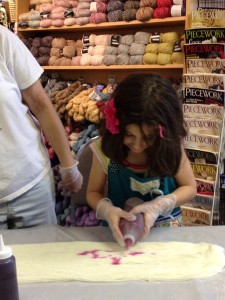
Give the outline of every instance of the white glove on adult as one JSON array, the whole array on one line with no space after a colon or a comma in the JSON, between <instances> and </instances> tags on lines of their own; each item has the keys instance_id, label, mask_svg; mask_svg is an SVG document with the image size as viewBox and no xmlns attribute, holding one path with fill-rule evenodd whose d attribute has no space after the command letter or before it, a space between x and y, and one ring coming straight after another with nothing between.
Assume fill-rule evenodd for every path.
<instances>
[{"instance_id":1,"label":"white glove on adult","mask_svg":"<svg viewBox=\"0 0 225 300\"><path fill-rule=\"evenodd\" d=\"M157 218L161 215L165 217L169 216L174 208L176 204L176 195L173 194L169 194L164 196L160 196L153 200L149 201L137 206L130 211L133 215L140 213L144 213L145 225L144 236L145 238L148 234L150 229L154 224Z\"/></svg>"},{"instance_id":2,"label":"white glove on adult","mask_svg":"<svg viewBox=\"0 0 225 300\"><path fill-rule=\"evenodd\" d=\"M81 188L83 183L83 177L77 167L78 163L77 161L74 165L66 168L60 166L61 182L63 190L62 194L65 196L69 196L74 193L78 192Z\"/></svg>"},{"instance_id":3,"label":"white glove on adult","mask_svg":"<svg viewBox=\"0 0 225 300\"><path fill-rule=\"evenodd\" d=\"M114 239L118 242L121 247L125 247L125 244L123 236L119 228L119 224L120 218L124 218L131 221L135 220L136 218L134 215L129 212L127 212L118 207L114 206L109 198L104 198L99 201L98 206L97 204L96 215L97 219L99 219L107 221L112 232Z\"/></svg>"}]
</instances>

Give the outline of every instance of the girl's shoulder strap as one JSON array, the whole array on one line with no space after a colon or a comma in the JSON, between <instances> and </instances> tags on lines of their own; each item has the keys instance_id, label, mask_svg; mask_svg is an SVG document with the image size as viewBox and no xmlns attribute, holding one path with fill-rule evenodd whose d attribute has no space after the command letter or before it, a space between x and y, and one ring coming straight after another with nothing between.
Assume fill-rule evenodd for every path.
<instances>
[{"instance_id":1,"label":"girl's shoulder strap","mask_svg":"<svg viewBox=\"0 0 225 300\"><path fill-rule=\"evenodd\" d=\"M102 152L101 143L101 138L99 138L95 140L90 144L90 146L93 152L96 156L100 163L103 169L106 174L108 173L109 158Z\"/></svg>"}]
</instances>

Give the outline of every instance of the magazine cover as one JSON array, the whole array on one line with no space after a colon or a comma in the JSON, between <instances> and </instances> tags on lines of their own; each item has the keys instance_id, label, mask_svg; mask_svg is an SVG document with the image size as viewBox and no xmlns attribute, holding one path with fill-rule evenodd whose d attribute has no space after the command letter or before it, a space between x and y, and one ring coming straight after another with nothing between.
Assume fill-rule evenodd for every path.
<instances>
[{"instance_id":1,"label":"magazine cover","mask_svg":"<svg viewBox=\"0 0 225 300\"><path fill-rule=\"evenodd\" d=\"M220 28L213 27L209 28L197 28L185 29L185 36L186 42L187 44L192 43L225 43L225 28Z\"/></svg>"},{"instance_id":2,"label":"magazine cover","mask_svg":"<svg viewBox=\"0 0 225 300\"><path fill-rule=\"evenodd\" d=\"M201 73L197 74L183 74L182 78L183 80L183 88L196 88L209 89L213 89L223 91L225 90L225 75L223 74L214 74L204 73Z\"/></svg>"},{"instance_id":3,"label":"magazine cover","mask_svg":"<svg viewBox=\"0 0 225 300\"><path fill-rule=\"evenodd\" d=\"M185 147L185 151L187 156L190 161L190 162L197 163L208 164L212 164L216 165L218 162L218 152L211 152L207 150L209 149L205 150L196 149L189 147Z\"/></svg>"},{"instance_id":4,"label":"magazine cover","mask_svg":"<svg viewBox=\"0 0 225 300\"><path fill-rule=\"evenodd\" d=\"M200 150L206 150L214 152L219 152L220 144L220 138L219 136L215 136L204 134L202 134L188 133L186 137L184 139L184 147L197 149Z\"/></svg>"},{"instance_id":5,"label":"magazine cover","mask_svg":"<svg viewBox=\"0 0 225 300\"><path fill-rule=\"evenodd\" d=\"M225 27L225 10L215 9L200 9L198 10L193 10L191 13L191 28L196 28L215 27Z\"/></svg>"},{"instance_id":6,"label":"magazine cover","mask_svg":"<svg viewBox=\"0 0 225 300\"><path fill-rule=\"evenodd\" d=\"M220 136L222 127L222 121L218 120L205 119L193 118L185 118L184 120L186 128L188 129L188 134L199 134L199 135L203 134L207 135Z\"/></svg>"},{"instance_id":7,"label":"magazine cover","mask_svg":"<svg viewBox=\"0 0 225 300\"><path fill-rule=\"evenodd\" d=\"M212 219L212 215L211 211L187 206L181 206L182 218L182 225L185 226L194 226L211 225Z\"/></svg>"},{"instance_id":8,"label":"magazine cover","mask_svg":"<svg viewBox=\"0 0 225 300\"><path fill-rule=\"evenodd\" d=\"M198 194L197 194L195 198L190 201L186 203L185 202L185 206L187 206L200 209L207 210L211 211L213 207L213 202L214 200L213 193L210 193L210 195ZM210 190L210 187L209 188Z\"/></svg>"},{"instance_id":9,"label":"magazine cover","mask_svg":"<svg viewBox=\"0 0 225 300\"><path fill-rule=\"evenodd\" d=\"M224 109L223 106L215 105L210 105L204 104L206 105L200 104L187 104L185 103L182 105L184 117L187 118L201 118L199 119L205 118L213 120L223 120L224 113Z\"/></svg>"},{"instance_id":10,"label":"magazine cover","mask_svg":"<svg viewBox=\"0 0 225 300\"><path fill-rule=\"evenodd\" d=\"M191 74L202 73L208 73L225 74L225 59L209 59L205 58L189 59L190 58L186 59L186 67L187 73Z\"/></svg>"},{"instance_id":11,"label":"magazine cover","mask_svg":"<svg viewBox=\"0 0 225 300\"><path fill-rule=\"evenodd\" d=\"M213 104L221 106L224 106L224 100L225 92L223 91L209 89L193 88L185 88L182 90L183 96L183 103L190 104Z\"/></svg>"},{"instance_id":12,"label":"magazine cover","mask_svg":"<svg viewBox=\"0 0 225 300\"><path fill-rule=\"evenodd\" d=\"M199 180L203 180L202 179L210 181L214 181L216 180L217 170L217 165L201 164L195 163L191 163L191 165L195 178Z\"/></svg>"},{"instance_id":13,"label":"magazine cover","mask_svg":"<svg viewBox=\"0 0 225 300\"><path fill-rule=\"evenodd\" d=\"M213 196L214 194L214 192L215 182L213 181L201 179L196 179L197 191L198 194L204 196Z\"/></svg>"},{"instance_id":14,"label":"magazine cover","mask_svg":"<svg viewBox=\"0 0 225 300\"><path fill-rule=\"evenodd\" d=\"M184 47L184 51L185 59L191 58L194 59L198 58L217 59L225 59L225 44L221 43L216 43L214 44L210 43L206 44L198 43L192 44L185 44Z\"/></svg>"}]
</instances>

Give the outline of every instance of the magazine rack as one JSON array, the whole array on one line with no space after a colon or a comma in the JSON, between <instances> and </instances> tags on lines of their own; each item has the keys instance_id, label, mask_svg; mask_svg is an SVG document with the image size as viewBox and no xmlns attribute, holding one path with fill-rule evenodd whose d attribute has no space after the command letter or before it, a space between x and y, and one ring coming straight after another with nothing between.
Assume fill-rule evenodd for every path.
<instances>
[{"instance_id":1,"label":"magazine rack","mask_svg":"<svg viewBox=\"0 0 225 300\"><path fill-rule=\"evenodd\" d=\"M199 110L202 114L197 115L193 112L193 117L196 121L196 124L207 119L199 132L192 133L195 128L189 128L188 136L185 145L186 151L192 165L195 175L198 193L194 199L182 207L183 222L183 226L211 225L218 225L222 223L220 221L225 213L221 209L223 203L220 197L220 178L224 171L224 160L225 156L224 143L224 126L225 122L224 113L225 77L225 56L217 60L211 60L207 54L201 51L204 54L199 55L193 50L191 55L184 46L185 56L186 60L183 78L184 104L183 102L184 114L187 106L191 111L187 117L192 118L192 111ZM204 38L192 41L187 39L187 30L191 29L196 31L204 29L202 32L207 32L209 37L210 30L209 25L211 21L203 20L197 20L196 24L193 24L192 14L198 9L215 9L220 10L219 13L225 13L220 9L225 7L225 1L219 1L187 0L186 21L185 31L186 39L186 45L193 47L198 43L201 50L206 49L206 45L214 47L213 43L223 43L221 47L224 54L225 52L225 42L212 38L207 42ZM223 84L221 88L215 85L209 85L197 86L200 81L205 83L207 77L214 78L217 80L221 79ZM213 114L211 119L205 112L208 110L212 111L214 107L220 111L220 117L221 123L217 121ZM210 123L215 125L220 123L220 131L215 134L211 130L206 128ZM193 80L188 89L187 78ZM217 27L218 31L225 32L225 28ZM192 70L190 62L195 65ZM206 143L206 137L208 142L211 138L211 143ZM199 23L201 27L193 26ZM194 134L194 139L189 138ZM208 66L205 69L201 66ZM198 82L195 87L194 82ZM215 23L212 27L216 28ZM212 147L216 145L216 149ZM210 175L214 173L214 177Z\"/></svg>"}]
</instances>

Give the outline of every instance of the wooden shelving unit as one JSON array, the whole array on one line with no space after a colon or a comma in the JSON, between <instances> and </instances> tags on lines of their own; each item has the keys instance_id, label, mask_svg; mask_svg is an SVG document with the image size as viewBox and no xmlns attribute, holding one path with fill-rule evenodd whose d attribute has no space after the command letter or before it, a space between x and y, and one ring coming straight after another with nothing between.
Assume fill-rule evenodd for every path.
<instances>
[{"instance_id":1,"label":"wooden shelving unit","mask_svg":"<svg viewBox=\"0 0 225 300\"><path fill-rule=\"evenodd\" d=\"M57 37L63 37L67 39L80 39L85 34L89 34L93 33L98 34L132 34L138 31L155 32L159 32L163 33L173 31L183 34L185 25L185 17L170 17L172 18L158 19L153 19L147 22L134 21L128 22L121 21L119 22L107 22L99 24L88 24L80 26L78 25L57 27L41 28L42 27L34 28L18 28L18 35L21 37L30 37L50 35ZM129 65L97 66L59 66L61 67L44 66L43 68L47 74L53 72L57 72L62 78L69 79L75 79L81 76L89 82L94 81L104 82L108 80L108 76L115 75L116 80L120 81L128 74L134 72L148 72L161 74L162 76L176 79L181 78L183 71L183 64L171 64L169 65ZM17 22L19 19L19 15L29 11L30 0L16 0L16 14Z\"/></svg>"}]
</instances>

